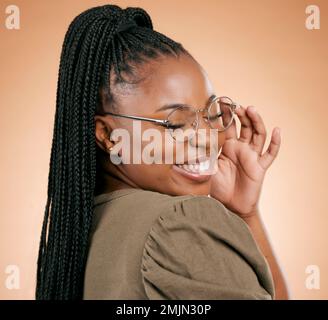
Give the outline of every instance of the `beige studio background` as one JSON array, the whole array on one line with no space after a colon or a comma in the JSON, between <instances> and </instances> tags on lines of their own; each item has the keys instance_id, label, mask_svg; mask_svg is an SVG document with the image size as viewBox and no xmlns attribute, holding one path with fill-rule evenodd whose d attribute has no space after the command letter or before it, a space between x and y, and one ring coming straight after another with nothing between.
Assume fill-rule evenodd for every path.
<instances>
[{"instance_id":1,"label":"beige studio background","mask_svg":"<svg viewBox=\"0 0 328 320\"><path fill-rule=\"evenodd\" d=\"M165 0L110 1L121 6L139 6L147 10L152 17L155 29L182 43L207 70L217 89L217 93L230 96L244 105L255 105L264 119L268 130L268 141L274 127L279 126L282 131L282 144L279 155L268 172L262 192L260 208L273 246L287 278L293 299L328 299L328 256L327 175L328 151L327 145L328 41L328 1L278 0ZM1 149L0 178L0 299L34 299L36 261L41 224L45 203L55 103L57 76L61 46L69 23L80 12L93 6L109 3L105 1L0 0L0 7L0 142ZM308 30L305 26L305 8L309 5L317 5L320 10L320 30ZM9 30L5 28L6 6L16 4L20 10L20 30ZM306 287L306 267L315 265L320 272L320 288L311 290ZM14 271L19 271L19 289L8 289L8 276Z\"/></svg>"}]
</instances>

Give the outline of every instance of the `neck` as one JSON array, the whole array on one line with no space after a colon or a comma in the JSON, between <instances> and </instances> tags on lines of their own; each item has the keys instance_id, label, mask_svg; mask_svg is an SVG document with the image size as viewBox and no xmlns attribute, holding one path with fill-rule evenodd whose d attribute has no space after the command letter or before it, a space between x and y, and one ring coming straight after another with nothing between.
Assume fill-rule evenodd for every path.
<instances>
[{"instance_id":1,"label":"neck","mask_svg":"<svg viewBox=\"0 0 328 320\"><path fill-rule=\"evenodd\" d=\"M96 196L103 193L109 193L113 191L122 189L139 188L136 186L134 186L127 183L123 181L119 178L107 172L102 171L97 174L97 179L95 191L94 195Z\"/></svg>"}]
</instances>

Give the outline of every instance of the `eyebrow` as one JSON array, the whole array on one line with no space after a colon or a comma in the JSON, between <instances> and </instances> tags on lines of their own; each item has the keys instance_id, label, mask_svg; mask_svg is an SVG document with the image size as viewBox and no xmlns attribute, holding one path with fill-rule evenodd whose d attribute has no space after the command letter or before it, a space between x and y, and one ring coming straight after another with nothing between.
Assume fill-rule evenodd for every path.
<instances>
[{"instance_id":1,"label":"eyebrow","mask_svg":"<svg viewBox=\"0 0 328 320\"><path fill-rule=\"evenodd\" d=\"M171 104L166 104L159 108L154 111L157 112L171 109L175 109L181 107L192 107L191 105L180 103L175 103ZM212 94L209 98L206 104L206 107L212 99L217 96L214 94Z\"/></svg>"}]
</instances>

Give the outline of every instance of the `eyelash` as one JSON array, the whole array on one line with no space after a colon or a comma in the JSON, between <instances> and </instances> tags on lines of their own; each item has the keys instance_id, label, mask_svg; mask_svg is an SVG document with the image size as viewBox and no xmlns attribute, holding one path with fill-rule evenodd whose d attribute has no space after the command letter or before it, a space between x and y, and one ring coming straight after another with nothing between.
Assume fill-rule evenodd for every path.
<instances>
[{"instance_id":1,"label":"eyelash","mask_svg":"<svg viewBox=\"0 0 328 320\"><path fill-rule=\"evenodd\" d=\"M218 118L223 116L223 115L222 111L220 114L216 114L215 116L211 117L210 118L210 119L214 118Z\"/></svg>"},{"instance_id":2,"label":"eyelash","mask_svg":"<svg viewBox=\"0 0 328 320\"><path fill-rule=\"evenodd\" d=\"M167 127L170 129L175 129L182 128L183 126L183 124L179 125L167 124ZM218 114L214 116L210 117L210 120L214 120L216 118L222 117L223 113L219 113L221 114Z\"/></svg>"},{"instance_id":3,"label":"eyelash","mask_svg":"<svg viewBox=\"0 0 328 320\"><path fill-rule=\"evenodd\" d=\"M168 124L167 127L170 129L175 129L182 128L184 125L183 124L179 125Z\"/></svg>"}]
</instances>

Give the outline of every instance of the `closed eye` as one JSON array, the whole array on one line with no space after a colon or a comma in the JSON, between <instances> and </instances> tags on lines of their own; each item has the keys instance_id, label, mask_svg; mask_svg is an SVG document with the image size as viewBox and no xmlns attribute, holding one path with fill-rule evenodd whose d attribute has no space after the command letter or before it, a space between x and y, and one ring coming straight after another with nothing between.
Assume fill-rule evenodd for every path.
<instances>
[{"instance_id":1,"label":"closed eye","mask_svg":"<svg viewBox=\"0 0 328 320\"><path fill-rule=\"evenodd\" d=\"M167 126L169 129L174 129L172 130L176 129L181 128L185 126L185 124L172 124L168 123Z\"/></svg>"},{"instance_id":2,"label":"closed eye","mask_svg":"<svg viewBox=\"0 0 328 320\"><path fill-rule=\"evenodd\" d=\"M218 118L222 117L223 115L222 111L221 113L216 113L218 114L209 117L209 119L210 121L215 120Z\"/></svg>"}]
</instances>

